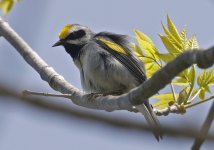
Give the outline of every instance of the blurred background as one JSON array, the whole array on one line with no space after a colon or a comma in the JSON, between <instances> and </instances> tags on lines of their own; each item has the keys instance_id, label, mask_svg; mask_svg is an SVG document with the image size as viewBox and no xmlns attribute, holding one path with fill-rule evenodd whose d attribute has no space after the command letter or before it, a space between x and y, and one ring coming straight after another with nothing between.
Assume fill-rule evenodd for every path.
<instances>
[{"instance_id":1,"label":"blurred background","mask_svg":"<svg viewBox=\"0 0 214 150\"><path fill-rule=\"evenodd\" d=\"M78 70L74 65L71 58L61 47L55 48L50 47L58 40L58 33L63 26L69 23L76 23L88 26L95 32L108 31L124 34L134 37L133 29L138 29L147 34L153 40L157 47L161 50L165 49L156 33L163 33L161 25L161 21L166 25L166 16L169 15L180 31L185 24L190 35L196 33L201 48L207 48L214 45L214 22L213 18L214 10L214 1L210 0L182 0L178 1L164 0L160 1L152 0L128 0L124 1L120 0L110 0L106 1L94 0L87 1L83 0L62 0L58 1L54 0L39 1L31 0L21 0L20 4L16 4L10 13L4 18L42 58L68 81L75 86L81 89ZM29 105L23 102L2 96L0 99L0 150L20 150L27 149L31 150L46 149L56 150L61 149L65 150L76 149L100 149L107 150L111 149L136 150L151 149L149 150L164 149L190 149L194 139L181 137L180 136L174 137L166 135L162 141L158 143L150 132L124 128L113 126L104 122L77 116L66 113L60 113L60 111L52 111ZM35 91L50 92L54 92L26 62L22 58L17 52L5 39L0 38L0 84L8 87L19 93L27 89ZM207 102L196 107L189 109L185 115L175 115L171 114L166 117L160 117L161 124L164 126L169 126L177 129L181 129L187 126L199 130L205 119L212 102ZM42 97L45 101L53 103L60 106L64 106L75 111L112 119L122 119L145 124L144 118L139 114L132 113L125 111L108 112L93 110L76 106L69 100L60 98L46 98ZM213 149L214 143L206 140L201 149ZM213 125L209 133L214 133Z\"/></svg>"}]
</instances>

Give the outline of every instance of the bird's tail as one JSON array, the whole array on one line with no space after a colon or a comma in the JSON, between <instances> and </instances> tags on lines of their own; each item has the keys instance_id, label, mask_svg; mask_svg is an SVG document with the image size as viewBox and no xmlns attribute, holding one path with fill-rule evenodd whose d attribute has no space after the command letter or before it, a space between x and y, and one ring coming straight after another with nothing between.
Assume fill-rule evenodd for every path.
<instances>
[{"instance_id":1,"label":"bird's tail","mask_svg":"<svg viewBox=\"0 0 214 150\"><path fill-rule=\"evenodd\" d=\"M135 106L138 110L138 111L142 113L147 121L150 127L152 128L153 132L154 135L158 142L161 138L162 140L163 135L160 123L153 111L149 103L148 102L148 106L146 102L146 104L143 104Z\"/></svg>"}]
</instances>

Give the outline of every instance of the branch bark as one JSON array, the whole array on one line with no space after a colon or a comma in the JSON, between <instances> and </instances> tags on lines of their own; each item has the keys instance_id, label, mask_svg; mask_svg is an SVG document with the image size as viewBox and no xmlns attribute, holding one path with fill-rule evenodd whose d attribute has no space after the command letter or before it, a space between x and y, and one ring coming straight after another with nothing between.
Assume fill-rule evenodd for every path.
<instances>
[{"instance_id":1,"label":"branch bark","mask_svg":"<svg viewBox=\"0 0 214 150\"><path fill-rule=\"evenodd\" d=\"M45 112L49 111L52 113L58 113L67 116L71 117L76 118L83 119L95 122L104 124L110 127L117 128L123 128L127 130L134 130L140 133L143 132L151 132L152 130L151 128L142 122L134 122L129 120L118 118L112 118L101 115L98 114L100 113L93 114L95 113L84 112L78 111L74 109L69 106L61 105L52 101L43 100L43 99L36 97L24 97L20 94L14 91L9 87L3 86L5 85L0 85L0 97L11 97L11 99L8 99L0 98L0 102L1 101L9 102L11 100L17 102L23 103L29 105L29 107L32 107L45 110ZM162 131L167 135L177 138L178 136L183 137L189 138L193 138L197 136L197 131L195 127L194 129L194 125L184 123L182 128L179 129L173 128L169 126L163 126ZM212 141L214 141L214 135L212 134L208 134L207 136L207 140Z\"/></svg>"},{"instance_id":2,"label":"branch bark","mask_svg":"<svg viewBox=\"0 0 214 150\"><path fill-rule=\"evenodd\" d=\"M49 83L49 85L55 90L67 94L71 94L70 100L77 105L85 107L90 108L109 111L120 110L132 110L132 106L141 104L147 99L169 84L172 79L182 71L189 67L193 64L197 64L201 68L207 68L213 65L214 61L214 47L210 48L206 50L193 50L187 51L176 58L176 59L169 63L163 68L153 75L150 79L146 81L138 87L134 89L129 92L119 96L114 96L110 95L106 96L95 96L93 97L86 95L81 91L69 83L42 59L38 55L6 22L0 19L0 34L16 49L29 65L31 65L40 75L43 80Z\"/></svg>"},{"instance_id":3,"label":"branch bark","mask_svg":"<svg viewBox=\"0 0 214 150\"><path fill-rule=\"evenodd\" d=\"M192 150L199 150L201 146L205 140L206 137L207 139L208 132L211 126L212 122L214 118L214 101L213 103L208 114L206 119L198 135L196 137L198 138L196 138L192 147Z\"/></svg>"}]
</instances>

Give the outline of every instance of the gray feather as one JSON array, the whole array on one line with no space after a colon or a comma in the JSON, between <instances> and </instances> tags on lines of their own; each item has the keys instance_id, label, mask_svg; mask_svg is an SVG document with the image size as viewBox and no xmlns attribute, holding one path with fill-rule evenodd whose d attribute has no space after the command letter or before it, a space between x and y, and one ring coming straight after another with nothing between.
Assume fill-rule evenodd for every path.
<instances>
[{"instance_id":1,"label":"gray feather","mask_svg":"<svg viewBox=\"0 0 214 150\"><path fill-rule=\"evenodd\" d=\"M157 140L158 142L161 138L162 140L163 135L160 123L159 122L159 121L154 113L153 114L152 108L149 108L144 104L135 106L138 110L140 112L143 114L149 125L152 128L153 132L153 133Z\"/></svg>"}]
</instances>

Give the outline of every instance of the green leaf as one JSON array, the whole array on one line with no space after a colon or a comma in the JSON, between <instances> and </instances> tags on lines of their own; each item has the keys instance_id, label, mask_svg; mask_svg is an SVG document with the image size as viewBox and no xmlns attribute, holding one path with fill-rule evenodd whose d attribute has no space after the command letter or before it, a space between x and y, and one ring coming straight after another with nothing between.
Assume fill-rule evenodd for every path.
<instances>
[{"instance_id":1,"label":"green leaf","mask_svg":"<svg viewBox=\"0 0 214 150\"><path fill-rule=\"evenodd\" d=\"M163 62L167 63L173 60L175 57L174 55L169 53L165 54L160 54L159 52L159 56Z\"/></svg>"},{"instance_id":2,"label":"green leaf","mask_svg":"<svg viewBox=\"0 0 214 150\"><path fill-rule=\"evenodd\" d=\"M0 3L0 7L2 10L3 15L6 15L11 9L13 5L14 1L15 0L2 0Z\"/></svg>"},{"instance_id":3,"label":"green leaf","mask_svg":"<svg viewBox=\"0 0 214 150\"><path fill-rule=\"evenodd\" d=\"M213 93L211 91L209 85L205 86L204 90L205 88L205 92L207 92L211 94Z\"/></svg>"},{"instance_id":4,"label":"green leaf","mask_svg":"<svg viewBox=\"0 0 214 150\"><path fill-rule=\"evenodd\" d=\"M143 54L141 49L138 45L134 44L135 53L137 57L143 57Z\"/></svg>"},{"instance_id":5,"label":"green leaf","mask_svg":"<svg viewBox=\"0 0 214 150\"><path fill-rule=\"evenodd\" d=\"M193 65L188 74L188 78L190 82L190 85L193 86L194 86L195 81L196 77L195 65Z\"/></svg>"},{"instance_id":6,"label":"green leaf","mask_svg":"<svg viewBox=\"0 0 214 150\"><path fill-rule=\"evenodd\" d=\"M187 40L185 48L186 47L188 49L195 49L199 48L199 45L197 41L197 38L194 34L194 36Z\"/></svg>"},{"instance_id":7,"label":"green leaf","mask_svg":"<svg viewBox=\"0 0 214 150\"><path fill-rule=\"evenodd\" d=\"M144 63L144 65L148 64L152 63L150 64L154 63L154 59L149 57L143 56L138 58Z\"/></svg>"},{"instance_id":8,"label":"green leaf","mask_svg":"<svg viewBox=\"0 0 214 150\"><path fill-rule=\"evenodd\" d=\"M212 93L210 89L210 85L211 87L214 83L214 68L212 68L208 70L203 70L200 75L199 75L197 79L197 83L199 87L201 90L199 96L202 99L206 98L205 97L205 92Z\"/></svg>"},{"instance_id":9,"label":"green leaf","mask_svg":"<svg viewBox=\"0 0 214 150\"><path fill-rule=\"evenodd\" d=\"M191 69L188 69L188 78L189 84L188 88L190 89L188 89L186 101L184 101L184 104L188 103L186 102L189 101L193 93L194 89L195 82L196 76L195 65L192 65Z\"/></svg>"},{"instance_id":10,"label":"green leaf","mask_svg":"<svg viewBox=\"0 0 214 150\"><path fill-rule=\"evenodd\" d=\"M155 63L148 63L144 64L146 70L146 74L149 79L155 72L157 72L160 68L160 66Z\"/></svg>"},{"instance_id":11,"label":"green leaf","mask_svg":"<svg viewBox=\"0 0 214 150\"><path fill-rule=\"evenodd\" d=\"M164 33L167 35L165 35L169 40L171 43L172 44L180 50L184 49L183 48L183 44L182 46L181 40L180 42L176 39L175 35L172 35L175 33L172 34L163 24L162 22L162 27L164 31Z\"/></svg>"},{"instance_id":12,"label":"green leaf","mask_svg":"<svg viewBox=\"0 0 214 150\"><path fill-rule=\"evenodd\" d=\"M187 31L185 27L182 29L181 33L179 33L176 27L172 21L169 16L167 16L167 20L168 30L162 23L162 27L164 31L165 35L159 35L164 45L169 52L170 53L176 53L176 55L181 53L186 50L195 49L199 47L197 40L197 37L195 35L189 39L187 37Z\"/></svg>"},{"instance_id":13,"label":"green leaf","mask_svg":"<svg viewBox=\"0 0 214 150\"><path fill-rule=\"evenodd\" d=\"M205 89L203 88L202 87L199 94L199 98L202 100L206 99L205 98Z\"/></svg>"},{"instance_id":14,"label":"green leaf","mask_svg":"<svg viewBox=\"0 0 214 150\"><path fill-rule=\"evenodd\" d=\"M192 38L193 40L192 49L198 49L199 48L198 39L197 41L197 36L195 34Z\"/></svg>"},{"instance_id":15,"label":"green leaf","mask_svg":"<svg viewBox=\"0 0 214 150\"><path fill-rule=\"evenodd\" d=\"M159 107L157 108L162 109L168 107L170 104L175 103L174 98L172 93L164 93L166 94L156 95L151 97L158 100L159 101L153 104L154 107ZM177 93L176 95L178 95Z\"/></svg>"},{"instance_id":16,"label":"green leaf","mask_svg":"<svg viewBox=\"0 0 214 150\"><path fill-rule=\"evenodd\" d=\"M134 30L135 34L135 36L140 38L140 39L149 43L153 46L155 47L155 46L151 39L145 34L138 30Z\"/></svg>"},{"instance_id":17,"label":"green leaf","mask_svg":"<svg viewBox=\"0 0 214 150\"><path fill-rule=\"evenodd\" d=\"M155 60L156 62L155 58L154 58L147 56L144 55L141 49L138 45L134 45L135 51L136 56L145 64L150 63L154 63L155 62L156 64Z\"/></svg>"},{"instance_id":18,"label":"green leaf","mask_svg":"<svg viewBox=\"0 0 214 150\"><path fill-rule=\"evenodd\" d=\"M214 79L214 68L212 68L208 70L203 70L200 75L199 75L197 79L197 83L201 91L200 90L199 97L202 101L203 99L204 101L205 97L206 92L211 93L212 93L210 89L210 86L213 85L214 81L213 83Z\"/></svg>"},{"instance_id":19,"label":"green leaf","mask_svg":"<svg viewBox=\"0 0 214 150\"><path fill-rule=\"evenodd\" d=\"M180 106L183 102L184 105L187 101L188 99L188 94L190 90L190 87L187 87L183 89L179 94L177 101L177 102Z\"/></svg>"},{"instance_id":20,"label":"green leaf","mask_svg":"<svg viewBox=\"0 0 214 150\"><path fill-rule=\"evenodd\" d=\"M172 81L172 85L173 84L180 86L188 86L189 84L189 83L185 78L177 77L176 78L176 79Z\"/></svg>"},{"instance_id":21,"label":"green leaf","mask_svg":"<svg viewBox=\"0 0 214 150\"><path fill-rule=\"evenodd\" d=\"M188 44L186 44L187 42L187 30L185 26L180 33L180 35L183 47L184 47L184 50L188 48L184 46Z\"/></svg>"},{"instance_id":22,"label":"green leaf","mask_svg":"<svg viewBox=\"0 0 214 150\"><path fill-rule=\"evenodd\" d=\"M195 81L196 79L196 75L195 66L192 66L192 68L187 69L181 72L172 83L178 85L182 86L186 86L189 85L194 86Z\"/></svg>"},{"instance_id":23,"label":"green leaf","mask_svg":"<svg viewBox=\"0 0 214 150\"><path fill-rule=\"evenodd\" d=\"M152 96L152 98L158 99L161 100L161 99L166 100L170 99L174 100L173 94L171 93L164 93L166 94L161 94ZM178 94L177 95L178 97Z\"/></svg>"},{"instance_id":24,"label":"green leaf","mask_svg":"<svg viewBox=\"0 0 214 150\"><path fill-rule=\"evenodd\" d=\"M160 34L159 35L159 36L161 39L164 45L170 54L171 53L175 53L180 54L181 52L178 47L174 44L172 43L171 39L170 39L166 36L164 36Z\"/></svg>"},{"instance_id":25,"label":"green leaf","mask_svg":"<svg viewBox=\"0 0 214 150\"><path fill-rule=\"evenodd\" d=\"M177 29L172 21L168 15L167 16L167 20L168 28L170 32L176 39L179 43L182 43L181 38L177 30Z\"/></svg>"},{"instance_id":26,"label":"green leaf","mask_svg":"<svg viewBox=\"0 0 214 150\"><path fill-rule=\"evenodd\" d=\"M189 84L190 83L189 78L189 69L186 69L180 73L177 77L180 78L184 79L182 80L186 82L183 83L188 83Z\"/></svg>"},{"instance_id":27,"label":"green leaf","mask_svg":"<svg viewBox=\"0 0 214 150\"><path fill-rule=\"evenodd\" d=\"M14 2L18 3L19 2L22 0L0 0L0 9L2 9L2 11L3 15L4 15L8 14L11 10L14 4Z\"/></svg>"},{"instance_id":28,"label":"green leaf","mask_svg":"<svg viewBox=\"0 0 214 150\"><path fill-rule=\"evenodd\" d=\"M210 86L214 84L214 68L209 69L206 73L207 81L207 83L206 81L207 85L209 85Z\"/></svg>"},{"instance_id":29,"label":"green leaf","mask_svg":"<svg viewBox=\"0 0 214 150\"><path fill-rule=\"evenodd\" d=\"M205 97L206 92L211 93L212 93L210 89L210 86L213 85L214 81L213 83L214 79L214 76L213 71L214 73L214 68L209 69L211 70L203 70L200 75L199 75L197 79L197 83L199 87L201 90L199 94L199 98L202 100L206 98Z\"/></svg>"},{"instance_id":30,"label":"green leaf","mask_svg":"<svg viewBox=\"0 0 214 150\"><path fill-rule=\"evenodd\" d=\"M199 86L201 87L205 86L203 85L206 81L206 73L204 69L198 77L198 80L197 81Z\"/></svg>"},{"instance_id":31,"label":"green leaf","mask_svg":"<svg viewBox=\"0 0 214 150\"><path fill-rule=\"evenodd\" d=\"M147 36L141 32L137 30L135 32L135 36L139 44L141 51L142 49L143 54L147 56L156 59L154 60L158 60L160 59L158 55L158 52L152 41Z\"/></svg>"},{"instance_id":32,"label":"green leaf","mask_svg":"<svg viewBox=\"0 0 214 150\"><path fill-rule=\"evenodd\" d=\"M194 89L191 95L193 95L190 97L195 97L200 93L201 89L202 88L197 88L195 91Z\"/></svg>"}]
</instances>

